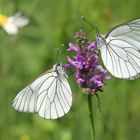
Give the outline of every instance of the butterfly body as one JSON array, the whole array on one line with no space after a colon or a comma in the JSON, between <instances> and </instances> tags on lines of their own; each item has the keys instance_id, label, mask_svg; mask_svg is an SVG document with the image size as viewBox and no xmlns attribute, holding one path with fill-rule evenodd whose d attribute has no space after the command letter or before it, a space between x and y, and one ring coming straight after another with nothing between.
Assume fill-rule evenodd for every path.
<instances>
[{"instance_id":1,"label":"butterfly body","mask_svg":"<svg viewBox=\"0 0 140 140\"><path fill-rule=\"evenodd\" d=\"M99 50L102 46L106 45L105 44L105 36L103 35L97 34L96 36L97 46Z\"/></svg>"},{"instance_id":2,"label":"butterfly body","mask_svg":"<svg viewBox=\"0 0 140 140\"><path fill-rule=\"evenodd\" d=\"M58 64L55 64L53 67L53 71L57 73L57 75L58 75L62 77L68 78L67 74L66 73L64 67L62 63L58 62Z\"/></svg>"}]
</instances>

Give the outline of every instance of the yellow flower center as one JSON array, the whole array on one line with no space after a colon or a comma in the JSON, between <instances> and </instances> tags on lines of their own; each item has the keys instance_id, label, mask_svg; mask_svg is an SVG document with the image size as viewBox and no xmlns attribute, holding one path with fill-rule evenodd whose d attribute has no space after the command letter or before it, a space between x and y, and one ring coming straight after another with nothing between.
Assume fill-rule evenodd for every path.
<instances>
[{"instance_id":1,"label":"yellow flower center","mask_svg":"<svg viewBox=\"0 0 140 140\"><path fill-rule=\"evenodd\" d=\"M8 20L8 17L4 15L0 14L0 26L2 26L6 24L7 24Z\"/></svg>"}]
</instances>

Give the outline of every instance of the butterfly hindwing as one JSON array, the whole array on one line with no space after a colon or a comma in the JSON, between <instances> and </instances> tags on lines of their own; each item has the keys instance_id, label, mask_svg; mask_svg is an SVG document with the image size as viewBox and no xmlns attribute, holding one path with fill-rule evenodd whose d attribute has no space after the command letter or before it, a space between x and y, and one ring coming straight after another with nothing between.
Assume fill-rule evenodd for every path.
<instances>
[{"instance_id":1,"label":"butterfly hindwing","mask_svg":"<svg viewBox=\"0 0 140 140\"><path fill-rule=\"evenodd\" d=\"M54 119L58 118L62 116L68 112L71 106L72 102L72 96L70 87L66 78L64 77L58 77L60 78L54 77L49 79L50 84L47 86L46 87L47 83L44 82L39 92L37 100L37 111L41 117L48 119ZM47 80L46 82L48 82Z\"/></svg>"}]
</instances>

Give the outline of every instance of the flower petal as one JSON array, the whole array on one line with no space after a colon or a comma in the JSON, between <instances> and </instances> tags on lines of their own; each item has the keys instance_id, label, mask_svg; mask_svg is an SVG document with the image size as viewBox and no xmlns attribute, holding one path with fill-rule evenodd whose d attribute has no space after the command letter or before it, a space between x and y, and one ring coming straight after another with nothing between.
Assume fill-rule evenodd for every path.
<instances>
[{"instance_id":1,"label":"flower petal","mask_svg":"<svg viewBox=\"0 0 140 140\"><path fill-rule=\"evenodd\" d=\"M69 43L69 49L68 47L67 51L71 51L78 52L78 50L73 43Z\"/></svg>"},{"instance_id":2,"label":"flower petal","mask_svg":"<svg viewBox=\"0 0 140 140\"><path fill-rule=\"evenodd\" d=\"M90 51L96 47L97 46L97 42L95 41L94 41L87 47L89 51Z\"/></svg>"},{"instance_id":3,"label":"flower petal","mask_svg":"<svg viewBox=\"0 0 140 140\"><path fill-rule=\"evenodd\" d=\"M3 27L5 31L9 34L14 35L18 33L18 29L14 24L8 23L3 26Z\"/></svg>"}]
</instances>

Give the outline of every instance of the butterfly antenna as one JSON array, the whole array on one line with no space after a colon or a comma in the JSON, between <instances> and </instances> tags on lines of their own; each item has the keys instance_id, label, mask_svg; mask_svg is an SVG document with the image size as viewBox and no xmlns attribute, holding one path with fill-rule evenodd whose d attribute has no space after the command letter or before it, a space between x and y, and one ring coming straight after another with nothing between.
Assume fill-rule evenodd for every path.
<instances>
[{"instance_id":1,"label":"butterfly antenna","mask_svg":"<svg viewBox=\"0 0 140 140\"><path fill-rule=\"evenodd\" d=\"M68 73L68 77L69 77L74 74L75 74L75 71L72 71L69 75Z\"/></svg>"},{"instance_id":2,"label":"butterfly antenna","mask_svg":"<svg viewBox=\"0 0 140 140\"><path fill-rule=\"evenodd\" d=\"M58 47L60 48L57 48L56 61L58 64L60 61L60 59L62 55L60 53L60 49L62 48ZM62 44L61 47L64 47L64 44Z\"/></svg>"},{"instance_id":3,"label":"butterfly antenna","mask_svg":"<svg viewBox=\"0 0 140 140\"><path fill-rule=\"evenodd\" d=\"M95 29L97 35L98 33L99 35L98 27L96 24L95 26L91 24L88 20L83 17L85 16L81 16L82 20L84 21L94 29Z\"/></svg>"},{"instance_id":4,"label":"butterfly antenna","mask_svg":"<svg viewBox=\"0 0 140 140\"><path fill-rule=\"evenodd\" d=\"M58 64L59 62L59 48L57 48L56 61Z\"/></svg>"},{"instance_id":5,"label":"butterfly antenna","mask_svg":"<svg viewBox=\"0 0 140 140\"><path fill-rule=\"evenodd\" d=\"M67 51L64 52L60 54L62 55L60 55L61 57L66 54ZM66 47L63 43L61 46L62 50L63 48L66 49L63 47Z\"/></svg>"}]
</instances>

